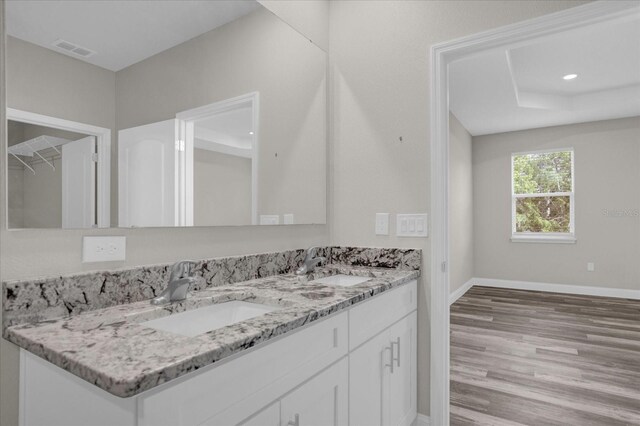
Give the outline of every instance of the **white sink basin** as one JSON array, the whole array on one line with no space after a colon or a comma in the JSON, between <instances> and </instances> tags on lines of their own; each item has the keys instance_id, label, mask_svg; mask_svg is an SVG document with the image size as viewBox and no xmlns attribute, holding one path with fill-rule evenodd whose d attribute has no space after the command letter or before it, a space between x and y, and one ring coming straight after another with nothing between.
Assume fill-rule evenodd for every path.
<instances>
[{"instance_id":1,"label":"white sink basin","mask_svg":"<svg viewBox=\"0 0 640 426\"><path fill-rule=\"evenodd\" d=\"M348 287L363 283L372 279L369 277L364 277L352 275L337 274L337 275L330 276L315 280L313 282L331 285Z\"/></svg>"},{"instance_id":2,"label":"white sink basin","mask_svg":"<svg viewBox=\"0 0 640 426\"><path fill-rule=\"evenodd\" d=\"M189 337L193 337L213 330L227 326L271 312L278 310L282 308L272 306L241 301L232 301L219 304L212 305L144 322L140 325L158 330L164 331Z\"/></svg>"}]
</instances>

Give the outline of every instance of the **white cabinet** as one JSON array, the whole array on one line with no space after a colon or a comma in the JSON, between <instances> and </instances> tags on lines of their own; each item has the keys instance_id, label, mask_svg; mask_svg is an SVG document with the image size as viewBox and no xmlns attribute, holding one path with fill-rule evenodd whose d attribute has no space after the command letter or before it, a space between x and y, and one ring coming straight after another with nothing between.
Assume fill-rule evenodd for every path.
<instances>
[{"instance_id":1,"label":"white cabinet","mask_svg":"<svg viewBox=\"0 0 640 426\"><path fill-rule=\"evenodd\" d=\"M394 426L407 426L411 424L417 415L416 405L417 401L417 362L416 355L417 335L416 331L417 323L417 314L414 312L402 320L393 325L388 332L390 343L390 366L384 370L388 377L386 384L383 389L383 410L385 418L385 425Z\"/></svg>"},{"instance_id":2,"label":"white cabinet","mask_svg":"<svg viewBox=\"0 0 640 426\"><path fill-rule=\"evenodd\" d=\"M281 400L281 426L347 426L348 422L348 363L346 358L319 374L292 392Z\"/></svg>"},{"instance_id":3,"label":"white cabinet","mask_svg":"<svg viewBox=\"0 0 640 426\"><path fill-rule=\"evenodd\" d=\"M276 402L261 411L253 416L249 419L241 423L239 426L280 426L280 402Z\"/></svg>"},{"instance_id":4,"label":"white cabinet","mask_svg":"<svg viewBox=\"0 0 640 426\"><path fill-rule=\"evenodd\" d=\"M355 426L380 426L384 424L382 415L383 391L386 365L389 359L388 347L390 343L388 333L381 333L351 353L349 357L350 371L350 425Z\"/></svg>"},{"instance_id":5,"label":"white cabinet","mask_svg":"<svg viewBox=\"0 0 640 426\"><path fill-rule=\"evenodd\" d=\"M200 426L220 426L224 425L253 426L348 426L348 361L345 357L319 373L272 404L247 418L248 408L255 404L247 404L243 401L217 416L206 421Z\"/></svg>"},{"instance_id":6,"label":"white cabinet","mask_svg":"<svg viewBox=\"0 0 640 426\"><path fill-rule=\"evenodd\" d=\"M399 426L410 425L416 417L416 372L417 368L416 349L416 315L415 311L378 334L350 354L350 426Z\"/></svg>"},{"instance_id":7,"label":"white cabinet","mask_svg":"<svg viewBox=\"0 0 640 426\"><path fill-rule=\"evenodd\" d=\"M417 282L413 281L313 324L210 366L176 379L130 398L118 398L54 365L23 350L21 354L21 392L20 425L59 425L160 426L164 425L201 426L241 425L248 426L409 426L416 417L416 301Z\"/></svg>"}]
</instances>

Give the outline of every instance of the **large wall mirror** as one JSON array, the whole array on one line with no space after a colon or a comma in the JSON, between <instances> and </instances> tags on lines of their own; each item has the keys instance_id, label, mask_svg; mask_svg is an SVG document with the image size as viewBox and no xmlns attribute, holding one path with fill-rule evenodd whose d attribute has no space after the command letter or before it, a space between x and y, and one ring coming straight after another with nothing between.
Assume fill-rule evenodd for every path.
<instances>
[{"instance_id":1,"label":"large wall mirror","mask_svg":"<svg viewBox=\"0 0 640 426\"><path fill-rule=\"evenodd\" d=\"M297 224L322 224L326 222L326 53L256 1L110 1L6 0L7 156L8 228L43 228L219 226Z\"/></svg>"}]
</instances>

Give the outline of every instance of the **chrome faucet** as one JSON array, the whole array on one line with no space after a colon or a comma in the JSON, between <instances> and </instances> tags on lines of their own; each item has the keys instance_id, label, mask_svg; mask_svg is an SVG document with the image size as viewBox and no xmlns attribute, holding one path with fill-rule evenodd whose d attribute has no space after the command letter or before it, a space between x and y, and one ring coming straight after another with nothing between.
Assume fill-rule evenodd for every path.
<instances>
[{"instance_id":1,"label":"chrome faucet","mask_svg":"<svg viewBox=\"0 0 640 426\"><path fill-rule=\"evenodd\" d=\"M192 267L196 265L196 263L192 261L179 261L172 265L168 286L159 296L151 300L151 304L158 305L165 304L186 299L190 284L195 283L195 278L193 275Z\"/></svg>"},{"instance_id":2,"label":"chrome faucet","mask_svg":"<svg viewBox=\"0 0 640 426\"><path fill-rule=\"evenodd\" d=\"M326 258L321 256L317 257L316 256L317 251L318 247L312 247L307 250L305 258L301 267L296 270L296 275L305 275L314 271L315 267L320 263L326 262Z\"/></svg>"}]
</instances>

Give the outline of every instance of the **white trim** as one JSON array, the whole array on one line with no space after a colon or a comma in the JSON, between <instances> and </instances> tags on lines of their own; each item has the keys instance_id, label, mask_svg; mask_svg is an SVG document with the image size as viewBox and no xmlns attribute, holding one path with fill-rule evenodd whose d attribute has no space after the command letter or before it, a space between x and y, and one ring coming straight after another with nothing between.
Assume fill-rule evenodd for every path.
<instances>
[{"instance_id":1,"label":"white trim","mask_svg":"<svg viewBox=\"0 0 640 426\"><path fill-rule=\"evenodd\" d=\"M430 426L430 420L429 416L428 416L418 413L416 419L416 423L415 421L416 426Z\"/></svg>"},{"instance_id":2,"label":"white trim","mask_svg":"<svg viewBox=\"0 0 640 426\"><path fill-rule=\"evenodd\" d=\"M552 148L535 150L523 151L514 152L513 151L512 156L520 156L530 154L544 154L548 153L567 152L574 151L574 147L565 147L563 148Z\"/></svg>"},{"instance_id":3,"label":"white trim","mask_svg":"<svg viewBox=\"0 0 640 426\"><path fill-rule=\"evenodd\" d=\"M72 132L95 136L97 143L98 162L97 185L97 226L100 228L109 228L111 224L110 221L110 201L111 197L110 188L111 164L111 130L109 129L73 121L58 118L11 108L7 108L6 115L6 120L12 120L54 128Z\"/></svg>"},{"instance_id":4,"label":"white trim","mask_svg":"<svg viewBox=\"0 0 640 426\"><path fill-rule=\"evenodd\" d=\"M475 278L471 278L459 288L457 290L450 294L449 301L450 305L454 303L468 291L475 283Z\"/></svg>"},{"instance_id":5,"label":"white trim","mask_svg":"<svg viewBox=\"0 0 640 426\"><path fill-rule=\"evenodd\" d=\"M575 236L571 234L551 233L515 233L510 237L511 242L518 243L535 243L568 244L574 244L578 241Z\"/></svg>"},{"instance_id":6,"label":"white trim","mask_svg":"<svg viewBox=\"0 0 640 426\"><path fill-rule=\"evenodd\" d=\"M446 56L449 50L455 49L455 42L431 46L431 147L431 218L432 222L431 281L431 319L430 342L431 354L430 369L431 373L430 390L430 412L434 425L449 425L449 403L450 393L449 388L450 314L448 301L449 297L449 275L447 269L447 261L449 257L449 209L448 205L449 193L449 128L448 81L447 70L450 59Z\"/></svg>"},{"instance_id":7,"label":"white trim","mask_svg":"<svg viewBox=\"0 0 640 426\"><path fill-rule=\"evenodd\" d=\"M449 278L446 266L449 255L448 193L449 189L448 176L449 122L447 66L453 61L492 48L527 44L531 39L548 38L566 30L584 27L605 21L629 16L631 11L640 11L640 1L597 1L562 11L431 46L430 52L431 96L430 100L431 128L430 134L431 168L430 174L432 234L430 289L431 301L431 384L430 401L432 424L449 425L449 328Z\"/></svg>"},{"instance_id":8,"label":"white trim","mask_svg":"<svg viewBox=\"0 0 640 426\"><path fill-rule=\"evenodd\" d=\"M531 193L513 194L512 196L515 198L532 198L541 197L539 198L546 197L553 197L572 196L574 192L557 192L553 193Z\"/></svg>"},{"instance_id":9,"label":"white trim","mask_svg":"<svg viewBox=\"0 0 640 426\"><path fill-rule=\"evenodd\" d=\"M19 347L19 387L18 410L18 426L25 426L27 421L26 410L26 373L27 375L26 363L27 351Z\"/></svg>"},{"instance_id":10,"label":"white trim","mask_svg":"<svg viewBox=\"0 0 640 426\"><path fill-rule=\"evenodd\" d=\"M602 286L594 286L548 283L485 278L473 278L473 285L480 286L525 290L582 295L620 298L640 300L640 290L614 288L610 288Z\"/></svg>"},{"instance_id":11,"label":"white trim","mask_svg":"<svg viewBox=\"0 0 640 426\"><path fill-rule=\"evenodd\" d=\"M247 103L251 103L252 113L252 127L253 131L251 155L252 165L252 225L258 225L258 203L259 181L258 177L259 171L259 111L260 105L259 92L256 91L177 113L176 118L180 120L181 136L185 142L187 159L183 161L183 168L187 176L193 176L193 158L192 151L195 144L195 136L193 128L193 121L233 109L238 106ZM187 226L193 226L193 179L186 181L186 187L184 191L186 195L185 203L187 207L185 213Z\"/></svg>"}]
</instances>

